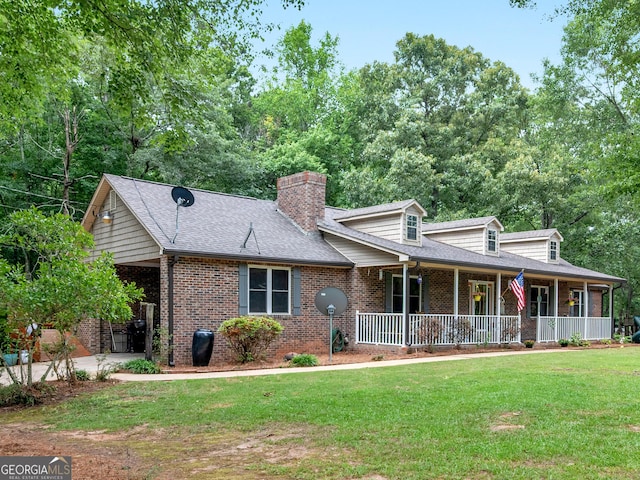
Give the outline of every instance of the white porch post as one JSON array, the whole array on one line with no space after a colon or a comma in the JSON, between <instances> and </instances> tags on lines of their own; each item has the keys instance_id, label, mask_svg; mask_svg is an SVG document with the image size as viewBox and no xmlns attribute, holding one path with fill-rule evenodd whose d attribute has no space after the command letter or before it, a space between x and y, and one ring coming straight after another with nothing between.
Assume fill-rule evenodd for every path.
<instances>
[{"instance_id":1,"label":"white porch post","mask_svg":"<svg viewBox=\"0 0 640 480\"><path fill-rule=\"evenodd\" d=\"M558 324L559 320L558 319L559 297L558 286L559 288L559 283L557 277L554 280L554 339L557 343L558 339Z\"/></svg>"},{"instance_id":2,"label":"white porch post","mask_svg":"<svg viewBox=\"0 0 640 480\"><path fill-rule=\"evenodd\" d=\"M409 276L408 263L404 263L403 266L403 324L402 340L404 346L408 345L409 315Z\"/></svg>"},{"instance_id":3,"label":"white porch post","mask_svg":"<svg viewBox=\"0 0 640 480\"><path fill-rule=\"evenodd\" d=\"M498 273L496 279L496 290L495 295L497 308L496 311L497 318L496 325L496 331L498 338L494 340L500 343L502 335L501 326L501 308L502 310L501 295L502 288L501 285L501 273Z\"/></svg>"},{"instance_id":4,"label":"white porch post","mask_svg":"<svg viewBox=\"0 0 640 480\"><path fill-rule=\"evenodd\" d=\"M587 333L588 322L589 300L588 285L586 281L585 281L583 285L584 313L583 311L584 323L584 333L585 331L584 338L588 338L588 331Z\"/></svg>"},{"instance_id":5,"label":"white porch post","mask_svg":"<svg viewBox=\"0 0 640 480\"><path fill-rule=\"evenodd\" d=\"M611 329L610 335L612 338L615 331L615 320L613 308L614 308L613 295L614 293L613 288L613 284L609 285L609 310Z\"/></svg>"},{"instance_id":6,"label":"white porch post","mask_svg":"<svg viewBox=\"0 0 640 480\"><path fill-rule=\"evenodd\" d=\"M454 306L453 304L454 310L454 316L456 320L457 320L459 313L458 303L459 299L459 269L455 267L454 272Z\"/></svg>"}]
</instances>

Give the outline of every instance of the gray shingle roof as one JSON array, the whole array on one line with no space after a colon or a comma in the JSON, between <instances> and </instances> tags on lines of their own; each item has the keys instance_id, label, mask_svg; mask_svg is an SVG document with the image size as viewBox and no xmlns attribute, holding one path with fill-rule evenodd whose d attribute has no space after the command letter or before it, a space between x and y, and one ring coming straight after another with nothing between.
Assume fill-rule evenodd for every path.
<instances>
[{"instance_id":1,"label":"gray shingle roof","mask_svg":"<svg viewBox=\"0 0 640 480\"><path fill-rule=\"evenodd\" d=\"M400 211L417 202L412 199L402 201L368 207L354 209L348 210L336 209L337 213L335 214L334 219L340 221L344 221L352 218L356 218L364 216L370 216L381 215Z\"/></svg>"},{"instance_id":2,"label":"gray shingle roof","mask_svg":"<svg viewBox=\"0 0 640 480\"><path fill-rule=\"evenodd\" d=\"M177 208L170 194L174 186L112 175L104 175L108 182L166 254L175 254L224 258L238 258L301 264L319 264L341 266L352 266L351 262L327 244L319 232L309 234L304 232L292 221L277 210L275 202L245 197L217 193L196 189L190 189L195 199L193 206ZM241 248L250 232L251 224L255 235L249 235L245 248ZM178 215L178 229L176 237L176 211Z\"/></svg>"},{"instance_id":3,"label":"gray shingle roof","mask_svg":"<svg viewBox=\"0 0 640 480\"><path fill-rule=\"evenodd\" d=\"M352 262L331 247L320 232L307 233L276 209L276 202L193 189L195 201L192 206L178 208L171 197L172 185L168 185L106 174L105 179L166 254L173 254L303 264L353 266ZM622 282L624 279L577 267L562 260L557 264L548 264L502 251L498 257L482 255L424 237L422 247L405 245L361 232L342 225L338 220L362 215L368 212L394 211L410 205L413 200L380 206L349 211L326 207L325 221L319 223L320 230L388 251L408 256L412 260L444 265L475 267L491 270L517 272L524 268L526 272L608 282ZM445 222L454 225L485 225L496 217L484 217L467 221ZM249 235L251 225L255 235ZM176 212L179 226L176 231Z\"/></svg>"},{"instance_id":4,"label":"gray shingle roof","mask_svg":"<svg viewBox=\"0 0 640 480\"><path fill-rule=\"evenodd\" d=\"M468 250L445 244L423 236L422 247L405 245L351 229L337 222L333 218L334 210L327 208L326 220L319 225L322 231L334 234L389 251L408 256L411 260L444 265L482 268L490 270L503 270L517 272L525 268L525 274L537 274L558 276L607 282L624 282L624 279L583 268L574 266L561 259L558 264L549 264L506 252L501 251L499 256L482 255Z\"/></svg>"},{"instance_id":5,"label":"gray shingle roof","mask_svg":"<svg viewBox=\"0 0 640 480\"><path fill-rule=\"evenodd\" d=\"M556 229L543 229L541 230L525 231L521 232L505 233L500 234L500 241L515 241L533 239L544 239L549 238L555 234L560 234Z\"/></svg>"},{"instance_id":6,"label":"gray shingle roof","mask_svg":"<svg viewBox=\"0 0 640 480\"><path fill-rule=\"evenodd\" d=\"M445 222L431 223L422 223L422 233L434 233L434 232L460 229L465 229L477 227L483 227L494 221L498 221L500 223L495 216L486 216L477 218L457 220Z\"/></svg>"}]
</instances>

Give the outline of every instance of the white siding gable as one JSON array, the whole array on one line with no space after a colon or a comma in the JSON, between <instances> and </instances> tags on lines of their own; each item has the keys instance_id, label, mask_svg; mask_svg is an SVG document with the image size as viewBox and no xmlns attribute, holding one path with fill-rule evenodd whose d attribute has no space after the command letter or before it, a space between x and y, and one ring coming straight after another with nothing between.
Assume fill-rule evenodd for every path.
<instances>
[{"instance_id":1,"label":"white siding gable","mask_svg":"<svg viewBox=\"0 0 640 480\"><path fill-rule=\"evenodd\" d=\"M112 190L101 207L99 211L111 210L114 219L110 225L104 224L99 217L94 221L90 231L93 235L96 248L90 253L89 260L93 260L99 256L101 252L106 251L113 253L115 263L119 264L140 262L158 259L160 250L159 246L146 231L131 212Z\"/></svg>"},{"instance_id":2,"label":"white siding gable","mask_svg":"<svg viewBox=\"0 0 640 480\"><path fill-rule=\"evenodd\" d=\"M518 235L521 238L511 239L508 237L501 241L501 250L545 263L558 263L560 258L560 245L562 238L557 232L553 233L548 236L544 236L536 235L537 231L533 231L528 237L526 232L522 232ZM556 249L555 253L557 258L551 259L552 247L552 242L555 242Z\"/></svg>"},{"instance_id":3,"label":"white siding gable","mask_svg":"<svg viewBox=\"0 0 640 480\"><path fill-rule=\"evenodd\" d=\"M484 224L468 225L460 225L449 228L447 223L443 224L446 227L439 230L439 224L432 225L434 229L424 232L429 238L446 244L471 251L479 254L495 256L499 256L500 248L500 233L503 229L502 225L495 219ZM495 243L491 242L489 236L489 231L495 232ZM493 250L489 249L491 245L495 248Z\"/></svg>"},{"instance_id":4,"label":"white siding gable","mask_svg":"<svg viewBox=\"0 0 640 480\"><path fill-rule=\"evenodd\" d=\"M382 251L378 249L357 243L329 233L325 233L324 238L330 245L347 258L354 263L356 267L379 266L394 264L398 263L398 256L393 254Z\"/></svg>"},{"instance_id":5,"label":"white siding gable","mask_svg":"<svg viewBox=\"0 0 640 480\"><path fill-rule=\"evenodd\" d=\"M351 220L347 219L340 221L343 225L352 229L381 238L403 244L421 246L422 242L422 234L421 229L423 212L417 205L411 205L404 210L382 215L376 215L366 216ZM415 220L415 239L407 238L408 227L407 223L408 219Z\"/></svg>"},{"instance_id":6,"label":"white siding gable","mask_svg":"<svg viewBox=\"0 0 640 480\"><path fill-rule=\"evenodd\" d=\"M343 221L342 224L348 227L358 231L389 240L400 243L402 239L402 218L400 214L393 214L391 215L379 216L372 218L365 218L349 221Z\"/></svg>"},{"instance_id":7,"label":"white siding gable","mask_svg":"<svg viewBox=\"0 0 640 480\"><path fill-rule=\"evenodd\" d=\"M485 233L485 228L475 228L459 231L436 232L427 234L429 238L449 245L465 249L477 253L482 254L484 253Z\"/></svg>"}]
</instances>

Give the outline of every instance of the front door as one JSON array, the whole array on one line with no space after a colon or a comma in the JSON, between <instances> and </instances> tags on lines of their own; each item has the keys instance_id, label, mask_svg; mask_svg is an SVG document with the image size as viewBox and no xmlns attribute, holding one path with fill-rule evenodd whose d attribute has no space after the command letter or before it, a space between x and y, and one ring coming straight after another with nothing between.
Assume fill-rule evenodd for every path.
<instances>
[{"instance_id":1,"label":"front door","mask_svg":"<svg viewBox=\"0 0 640 480\"><path fill-rule=\"evenodd\" d=\"M469 310L471 315L494 315L494 286L492 282L484 282L476 281L474 282L470 282L469 287Z\"/></svg>"}]
</instances>

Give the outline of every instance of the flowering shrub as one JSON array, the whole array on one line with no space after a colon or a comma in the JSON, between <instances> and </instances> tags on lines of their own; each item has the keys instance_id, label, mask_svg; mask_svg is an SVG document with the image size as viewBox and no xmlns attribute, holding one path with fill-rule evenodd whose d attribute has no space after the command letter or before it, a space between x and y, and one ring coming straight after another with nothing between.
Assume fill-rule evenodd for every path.
<instances>
[{"instance_id":1,"label":"flowering shrub","mask_svg":"<svg viewBox=\"0 0 640 480\"><path fill-rule=\"evenodd\" d=\"M231 348L237 354L239 362L244 363L253 361L261 357L265 351L277 336L281 334L283 329L282 325L273 319L266 317L243 316L224 321L220 326L218 331L228 342Z\"/></svg>"}]
</instances>

